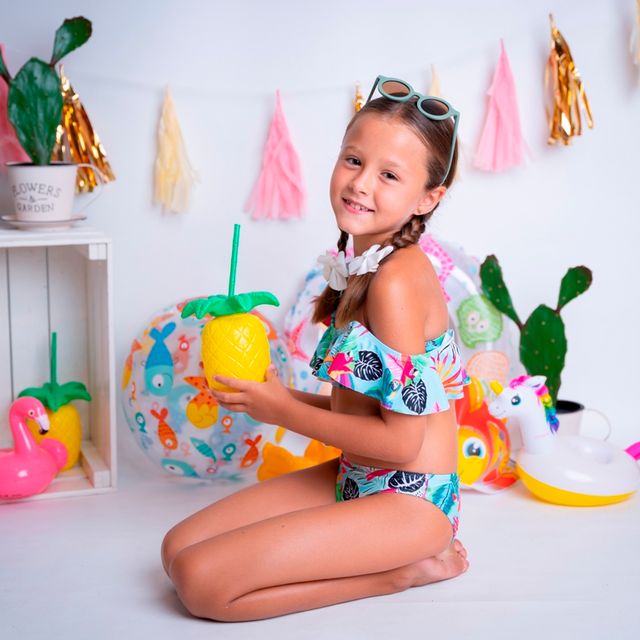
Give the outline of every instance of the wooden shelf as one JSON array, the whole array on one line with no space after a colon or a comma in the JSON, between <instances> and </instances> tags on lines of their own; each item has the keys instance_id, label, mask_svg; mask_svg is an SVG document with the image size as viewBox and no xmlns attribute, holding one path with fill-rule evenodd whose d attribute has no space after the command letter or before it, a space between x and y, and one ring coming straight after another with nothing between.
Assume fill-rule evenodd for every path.
<instances>
[{"instance_id":1,"label":"wooden shelf","mask_svg":"<svg viewBox=\"0 0 640 640\"><path fill-rule=\"evenodd\" d=\"M91 402L78 401L74 403L80 413L83 427L83 439L79 464L56 477L46 491L28 499L92 494L113 490L116 484L115 372L113 339L111 241L103 232L85 226L56 231L39 232L0 228L0 352L3 356L0 360L0 447L13 447L8 421L8 411L11 403L24 387L40 385L48 379L49 343L51 331L58 331L58 377L60 381L79 380L86 384L93 398Z\"/></svg>"}]
</instances>

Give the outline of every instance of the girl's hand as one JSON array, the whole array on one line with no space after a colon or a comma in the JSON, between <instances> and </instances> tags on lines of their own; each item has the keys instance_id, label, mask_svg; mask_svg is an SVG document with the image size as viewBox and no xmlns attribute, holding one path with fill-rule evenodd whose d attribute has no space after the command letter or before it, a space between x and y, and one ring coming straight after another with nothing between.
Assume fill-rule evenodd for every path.
<instances>
[{"instance_id":1,"label":"girl's hand","mask_svg":"<svg viewBox=\"0 0 640 640\"><path fill-rule=\"evenodd\" d=\"M259 382L234 378L221 375L215 376L215 380L237 390L236 392L225 392L211 389L211 392L221 406L229 411L236 412L245 412L255 420L261 422L279 425L287 412L287 406L293 399L287 388L283 385L278 376L275 366L271 365L267 368L265 382Z\"/></svg>"}]
</instances>

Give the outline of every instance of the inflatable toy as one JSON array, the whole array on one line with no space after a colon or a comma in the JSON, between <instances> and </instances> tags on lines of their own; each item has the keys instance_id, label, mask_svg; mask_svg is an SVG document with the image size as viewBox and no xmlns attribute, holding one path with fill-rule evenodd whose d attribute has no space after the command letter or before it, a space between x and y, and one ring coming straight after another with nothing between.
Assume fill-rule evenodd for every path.
<instances>
[{"instance_id":1,"label":"inflatable toy","mask_svg":"<svg viewBox=\"0 0 640 640\"><path fill-rule=\"evenodd\" d=\"M18 399L10 406L9 420L14 442L14 449L0 449L0 499L19 499L39 493L45 490L59 471L67 463L67 452L64 446L56 440L46 438L36 443L26 424L27 419L35 421L45 435L49 429L49 419L42 403L35 398L26 396Z\"/></svg>"},{"instance_id":2,"label":"inflatable toy","mask_svg":"<svg viewBox=\"0 0 640 640\"><path fill-rule=\"evenodd\" d=\"M511 450L510 437L504 421L491 415L484 397L483 387L477 378L471 377L471 383L464 388L464 397L454 402L458 424L458 470L461 488L471 488L486 493L493 493L512 486L518 479L514 462L510 458Z\"/></svg>"},{"instance_id":3,"label":"inflatable toy","mask_svg":"<svg viewBox=\"0 0 640 640\"><path fill-rule=\"evenodd\" d=\"M626 452L607 442L580 436L557 436L558 420L543 376L521 376L511 381L506 389L498 383L491 383L497 397L489 406L490 412L501 419L517 415L522 432L523 446L517 457L517 471L524 484L536 497L551 503L569 506L598 506L622 501L630 497L640 486L640 470L634 459L637 453L640 458L640 443L633 444Z\"/></svg>"},{"instance_id":4,"label":"inflatable toy","mask_svg":"<svg viewBox=\"0 0 640 640\"><path fill-rule=\"evenodd\" d=\"M122 408L132 436L148 457L168 473L188 478L236 480L256 479L259 466L263 465L262 449L266 443L276 444L279 427L257 423L246 414L229 412L218 405L209 390L200 355L201 335L205 321L193 317L181 318L187 300L165 308L154 316L149 324L132 342L122 373ZM263 325L269 342L270 357L284 383L290 386L292 379L289 356L285 344L269 320L253 310L251 316Z\"/></svg>"}]
</instances>

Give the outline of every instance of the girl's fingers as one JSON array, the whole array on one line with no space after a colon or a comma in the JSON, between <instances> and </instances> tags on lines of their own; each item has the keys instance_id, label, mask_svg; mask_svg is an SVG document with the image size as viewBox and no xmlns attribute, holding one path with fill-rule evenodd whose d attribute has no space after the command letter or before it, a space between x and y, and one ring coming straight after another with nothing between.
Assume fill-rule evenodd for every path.
<instances>
[{"instance_id":1,"label":"girl's fingers","mask_svg":"<svg viewBox=\"0 0 640 640\"><path fill-rule=\"evenodd\" d=\"M243 391L249 389L253 381L234 378L228 376L220 375L215 375L214 378L217 381L229 387Z\"/></svg>"},{"instance_id":2,"label":"girl's fingers","mask_svg":"<svg viewBox=\"0 0 640 640\"><path fill-rule=\"evenodd\" d=\"M224 403L231 404L244 403L246 399L244 393L240 392L224 392L216 390L211 390L212 394L220 404Z\"/></svg>"}]
</instances>

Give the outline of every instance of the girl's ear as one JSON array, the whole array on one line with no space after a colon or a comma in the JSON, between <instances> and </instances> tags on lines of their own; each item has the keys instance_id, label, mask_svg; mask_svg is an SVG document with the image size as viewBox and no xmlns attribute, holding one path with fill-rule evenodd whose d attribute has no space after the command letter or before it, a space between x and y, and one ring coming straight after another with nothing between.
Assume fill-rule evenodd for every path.
<instances>
[{"instance_id":1,"label":"girl's ear","mask_svg":"<svg viewBox=\"0 0 640 640\"><path fill-rule=\"evenodd\" d=\"M444 186L439 186L432 189L428 190L424 196L419 202L416 214L419 215L424 215L430 213L442 199L447 192L447 188Z\"/></svg>"}]
</instances>

